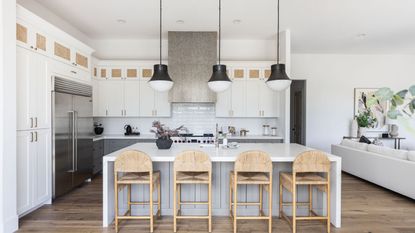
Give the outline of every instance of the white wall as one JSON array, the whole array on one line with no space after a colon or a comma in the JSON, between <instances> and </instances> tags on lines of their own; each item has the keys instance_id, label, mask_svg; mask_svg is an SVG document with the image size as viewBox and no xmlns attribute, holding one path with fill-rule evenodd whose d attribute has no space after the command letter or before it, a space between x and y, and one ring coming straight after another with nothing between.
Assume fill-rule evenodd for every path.
<instances>
[{"instance_id":1,"label":"white wall","mask_svg":"<svg viewBox=\"0 0 415 233\"><path fill-rule=\"evenodd\" d=\"M372 88L389 87L397 91L406 88L415 83L415 55L353 55L331 54L292 54L291 77L294 79L307 79L307 145L330 152L330 145L341 142L342 137L349 134L350 121L353 118L354 88ZM408 139L403 141L402 147L415 149L415 138L400 129L401 136L407 136Z\"/></svg>"},{"instance_id":2,"label":"white wall","mask_svg":"<svg viewBox=\"0 0 415 233\"><path fill-rule=\"evenodd\" d=\"M15 79L16 75L15 35L15 25L16 13L15 0L2 0L0 3L0 89L0 232L8 233L17 230L18 224L18 220L16 208L16 83Z\"/></svg>"}]
</instances>

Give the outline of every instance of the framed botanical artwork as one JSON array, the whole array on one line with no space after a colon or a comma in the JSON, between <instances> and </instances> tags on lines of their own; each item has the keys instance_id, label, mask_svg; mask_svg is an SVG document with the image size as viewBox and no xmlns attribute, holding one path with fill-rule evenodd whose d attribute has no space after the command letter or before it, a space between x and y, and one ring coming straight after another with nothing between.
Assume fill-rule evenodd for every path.
<instances>
[{"instance_id":1,"label":"framed botanical artwork","mask_svg":"<svg viewBox=\"0 0 415 233\"><path fill-rule=\"evenodd\" d=\"M373 97L375 93L375 92L379 90L379 88L355 88L354 91L354 116L358 116L360 114L364 112L370 111L372 114L376 119L377 120L375 124L374 129L381 129L385 126L385 122L386 116L388 109L388 103L386 102L379 102L379 101L375 104L371 106L368 106L368 102L369 98Z\"/></svg>"}]
</instances>

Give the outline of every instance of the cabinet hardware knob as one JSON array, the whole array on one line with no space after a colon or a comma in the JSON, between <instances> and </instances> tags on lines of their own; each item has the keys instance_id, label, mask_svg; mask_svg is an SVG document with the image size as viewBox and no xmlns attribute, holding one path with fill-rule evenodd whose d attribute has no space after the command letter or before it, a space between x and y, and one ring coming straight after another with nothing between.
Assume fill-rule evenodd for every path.
<instances>
[{"instance_id":1,"label":"cabinet hardware knob","mask_svg":"<svg viewBox=\"0 0 415 233\"><path fill-rule=\"evenodd\" d=\"M31 116L30 120L31 124L30 122L30 128L33 128L33 124L34 126L33 122L33 118Z\"/></svg>"},{"instance_id":2,"label":"cabinet hardware knob","mask_svg":"<svg viewBox=\"0 0 415 233\"><path fill-rule=\"evenodd\" d=\"M71 73L76 74L78 73L75 71L71 71Z\"/></svg>"},{"instance_id":3,"label":"cabinet hardware knob","mask_svg":"<svg viewBox=\"0 0 415 233\"><path fill-rule=\"evenodd\" d=\"M31 137L30 142L33 142L34 140L34 136L32 131L31 133Z\"/></svg>"},{"instance_id":4,"label":"cabinet hardware knob","mask_svg":"<svg viewBox=\"0 0 415 233\"><path fill-rule=\"evenodd\" d=\"M33 118L35 119L35 123L34 127L37 128L38 126L38 122L37 117Z\"/></svg>"},{"instance_id":5,"label":"cabinet hardware knob","mask_svg":"<svg viewBox=\"0 0 415 233\"><path fill-rule=\"evenodd\" d=\"M35 142L39 141L38 140L38 133L37 132L33 133L35 134Z\"/></svg>"}]
</instances>

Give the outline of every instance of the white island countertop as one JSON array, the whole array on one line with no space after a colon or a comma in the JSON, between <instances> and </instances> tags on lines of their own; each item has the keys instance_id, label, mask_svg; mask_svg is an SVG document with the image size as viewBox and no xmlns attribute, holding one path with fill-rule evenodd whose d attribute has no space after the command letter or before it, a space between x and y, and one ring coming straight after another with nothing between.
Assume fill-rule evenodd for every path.
<instances>
[{"instance_id":1,"label":"white island countertop","mask_svg":"<svg viewBox=\"0 0 415 233\"><path fill-rule=\"evenodd\" d=\"M273 143L239 143L239 147L236 149L228 149L220 147L215 149L214 145L205 146L201 146L198 144L173 144L171 148L166 150L162 150L158 149L155 143L137 143L104 156L104 162L115 161L116 157L123 151L128 150L139 150L146 153L151 156L152 160L155 162L173 162L176 155L185 150L200 150L210 155L212 162L234 162L239 154L245 151L254 150L260 150L269 154L273 162L293 162L296 156L305 151L312 150L314 149L297 144ZM341 161L340 157L328 154L331 161Z\"/></svg>"},{"instance_id":2,"label":"white island countertop","mask_svg":"<svg viewBox=\"0 0 415 233\"><path fill-rule=\"evenodd\" d=\"M129 135L127 136L123 134L104 134L102 135L95 135L93 139L93 141L97 141L105 139L152 139L156 140L156 138L154 134ZM231 140L279 140L283 140L283 137L279 136L274 136L254 135L249 135L245 136L229 136L228 139Z\"/></svg>"}]
</instances>

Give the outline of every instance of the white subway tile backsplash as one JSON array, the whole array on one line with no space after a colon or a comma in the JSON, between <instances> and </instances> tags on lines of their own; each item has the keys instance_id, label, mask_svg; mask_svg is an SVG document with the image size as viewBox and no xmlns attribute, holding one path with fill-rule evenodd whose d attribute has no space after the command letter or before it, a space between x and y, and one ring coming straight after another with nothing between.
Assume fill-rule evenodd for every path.
<instances>
[{"instance_id":1,"label":"white subway tile backsplash","mask_svg":"<svg viewBox=\"0 0 415 233\"><path fill-rule=\"evenodd\" d=\"M250 135L262 135L262 125L266 124L279 127L279 123L277 118L216 118L215 113L215 104L211 103L172 103L172 117L170 118L120 118L94 118L95 121L103 124L104 128L104 134L120 134L124 132L124 125L128 124L134 127L137 127L142 134L149 134L152 123L155 120L159 120L164 124L172 128L178 127L184 125L190 132L195 134L210 133L214 133L216 122L226 132L228 126L235 126L238 131L242 128L248 129Z\"/></svg>"}]
</instances>

